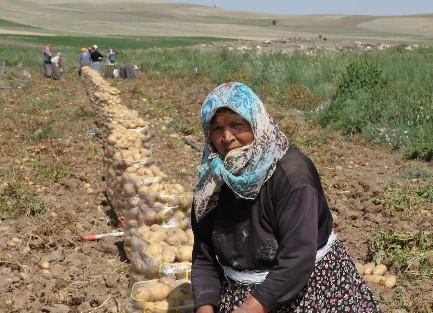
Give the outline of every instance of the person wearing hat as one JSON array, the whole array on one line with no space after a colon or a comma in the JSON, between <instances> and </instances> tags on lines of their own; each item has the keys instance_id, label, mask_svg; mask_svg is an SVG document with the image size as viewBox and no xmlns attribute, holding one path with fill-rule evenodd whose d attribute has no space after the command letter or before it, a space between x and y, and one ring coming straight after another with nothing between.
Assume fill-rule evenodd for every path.
<instances>
[{"instance_id":1,"label":"person wearing hat","mask_svg":"<svg viewBox=\"0 0 433 313\"><path fill-rule=\"evenodd\" d=\"M101 67L101 62L103 58L103 55L99 52L98 47L97 45L93 45L92 48L92 50L90 54L91 60L91 67L97 71L99 72Z\"/></svg>"}]
</instances>

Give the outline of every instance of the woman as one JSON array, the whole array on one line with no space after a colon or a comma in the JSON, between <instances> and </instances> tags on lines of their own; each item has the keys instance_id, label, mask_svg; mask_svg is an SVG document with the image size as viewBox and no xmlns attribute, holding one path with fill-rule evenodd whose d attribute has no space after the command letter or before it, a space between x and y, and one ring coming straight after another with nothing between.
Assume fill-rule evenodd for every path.
<instances>
[{"instance_id":1,"label":"woman","mask_svg":"<svg viewBox=\"0 0 433 313\"><path fill-rule=\"evenodd\" d=\"M43 63L44 61L44 77L49 78L53 77L52 76L52 60L51 62L52 54L52 46L54 46L50 43L49 43L44 46Z\"/></svg>"},{"instance_id":2,"label":"woman","mask_svg":"<svg viewBox=\"0 0 433 313\"><path fill-rule=\"evenodd\" d=\"M79 61L80 65L78 71L78 76L81 76L82 70L83 67L87 66L91 67L91 58L90 54L91 48L89 47L82 47L79 56Z\"/></svg>"},{"instance_id":3,"label":"woman","mask_svg":"<svg viewBox=\"0 0 433 313\"><path fill-rule=\"evenodd\" d=\"M116 78L115 75L116 77L115 71L116 63L118 52L110 47L108 48L107 61L105 76L107 78Z\"/></svg>"},{"instance_id":4,"label":"woman","mask_svg":"<svg viewBox=\"0 0 433 313\"><path fill-rule=\"evenodd\" d=\"M284 312L380 312L371 291L358 273L351 258L332 230L332 218L316 168L309 158L297 150L289 146L286 138L267 113L261 101L249 87L240 83L227 83L219 86L208 95L204 102L201 113L205 144L194 199L192 226L195 237L191 278L194 294L195 309L197 313L224 312L247 313Z\"/></svg>"},{"instance_id":5,"label":"woman","mask_svg":"<svg viewBox=\"0 0 433 313\"><path fill-rule=\"evenodd\" d=\"M130 63L124 63L120 65L119 70L119 74L120 78L129 79L134 79L138 78L138 72L139 68L136 64Z\"/></svg>"},{"instance_id":6,"label":"woman","mask_svg":"<svg viewBox=\"0 0 433 313\"><path fill-rule=\"evenodd\" d=\"M97 44L92 46L91 59L91 67L95 70L99 72L100 72L101 64L101 62L104 56L99 52Z\"/></svg>"},{"instance_id":7,"label":"woman","mask_svg":"<svg viewBox=\"0 0 433 313\"><path fill-rule=\"evenodd\" d=\"M55 56L51 59L52 65L52 77L54 80L58 80L61 78L63 70L62 67L63 66L62 61L61 52L57 52L56 56Z\"/></svg>"}]
</instances>

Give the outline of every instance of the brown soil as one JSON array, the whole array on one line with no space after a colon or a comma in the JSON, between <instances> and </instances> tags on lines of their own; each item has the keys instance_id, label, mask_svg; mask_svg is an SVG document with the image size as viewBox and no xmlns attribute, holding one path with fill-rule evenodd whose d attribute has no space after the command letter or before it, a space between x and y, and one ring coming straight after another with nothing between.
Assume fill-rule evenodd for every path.
<instances>
[{"instance_id":1,"label":"brown soil","mask_svg":"<svg viewBox=\"0 0 433 313\"><path fill-rule=\"evenodd\" d=\"M32 200L19 207L27 216L3 219L0 223L0 266L0 312L123 312L123 305L128 296L129 264L124 254L121 237L106 237L96 241L77 240L77 236L120 231L105 193L105 184L103 174L103 148L100 137L85 134L88 129L98 132L92 107L85 85L75 72L66 72L60 81L44 79L41 72L31 73L32 77L22 77L20 70L12 68L10 73L2 77L0 85L15 87L0 89L0 173L2 178L0 204L6 207L8 199L23 197L18 191L18 186L41 199L46 205L47 213L36 214ZM432 206L406 220L391 215L387 209L371 200L386 189L384 182L399 179L406 187L421 186L429 182L423 179L403 180L400 175L408 169L420 168L433 172L432 165L428 163L404 160L401 154L384 148L370 146L357 139L348 139L306 124L297 115L271 109L285 130L291 125L293 137L303 133L323 144L318 147L305 148L305 152L312 158L320 171L335 221L336 232L356 261L364 263L370 261L367 245L376 231L391 229L404 232L432 229ZM152 133L152 148L159 166L170 176L181 182L190 191L193 187L196 167L200 159L200 153L184 142L182 134L172 133L168 123L176 116L165 116L170 112L180 112L184 118L197 122L200 106L195 81L165 81L151 80L142 72L140 78L132 81L114 80L110 82L119 89L125 105L139 112L150 125ZM419 279L408 280L398 276L396 288L388 289L380 285L370 284L384 312L404 312L403 307L412 313L433 308L433 287L430 281ZM200 98L215 86L200 81ZM57 138L45 136L40 142L34 138L45 131ZM187 137L193 142L201 144L201 137L195 135ZM389 272L396 271L391 265Z\"/></svg>"}]
</instances>

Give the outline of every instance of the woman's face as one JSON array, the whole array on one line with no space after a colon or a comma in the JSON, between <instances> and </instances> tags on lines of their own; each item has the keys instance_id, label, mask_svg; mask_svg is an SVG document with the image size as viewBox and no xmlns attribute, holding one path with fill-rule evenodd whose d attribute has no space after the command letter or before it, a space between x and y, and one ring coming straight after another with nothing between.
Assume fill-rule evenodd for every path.
<instances>
[{"instance_id":1,"label":"woman's face","mask_svg":"<svg viewBox=\"0 0 433 313\"><path fill-rule=\"evenodd\" d=\"M236 148L242 147L251 144L254 139L254 135L251 127L247 120L246 120L236 113L228 109L217 111L210 122L210 139L213 145L220 155L224 157L226 156L228 152Z\"/></svg>"}]
</instances>

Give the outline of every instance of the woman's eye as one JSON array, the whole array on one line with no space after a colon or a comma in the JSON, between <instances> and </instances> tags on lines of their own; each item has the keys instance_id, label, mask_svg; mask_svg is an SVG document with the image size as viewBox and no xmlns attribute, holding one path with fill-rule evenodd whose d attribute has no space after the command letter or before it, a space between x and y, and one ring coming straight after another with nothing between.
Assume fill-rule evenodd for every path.
<instances>
[{"instance_id":1,"label":"woman's eye","mask_svg":"<svg viewBox=\"0 0 433 313\"><path fill-rule=\"evenodd\" d=\"M211 127L210 130L212 132L213 132L217 131L221 129L221 127L217 126L213 126L215 127Z\"/></svg>"}]
</instances>

